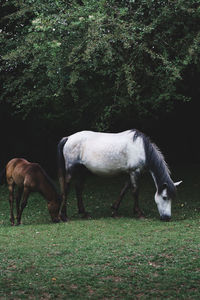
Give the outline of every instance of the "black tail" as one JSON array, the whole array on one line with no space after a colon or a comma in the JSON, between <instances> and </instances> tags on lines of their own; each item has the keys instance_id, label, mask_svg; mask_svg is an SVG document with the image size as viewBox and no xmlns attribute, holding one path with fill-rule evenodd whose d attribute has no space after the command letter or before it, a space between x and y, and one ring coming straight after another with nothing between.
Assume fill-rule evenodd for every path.
<instances>
[{"instance_id":1,"label":"black tail","mask_svg":"<svg viewBox=\"0 0 200 300\"><path fill-rule=\"evenodd\" d=\"M0 185L2 185L6 183L6 168L4 168L0 173Z\"/></svg>"},{"instance_id":2,"label":"black tail","mask_svg":"<svg viewBox=\"0 0 200 300\"><path fill-rule=\"evenodd\" d=\"M66 170L65 172L65 162L63 152L63 148L65 144L68 139L68 137L63 137L58 144L57 149L57 155L58 171L58 177L61 178L61 177L64 178L65 174Z\"/></svg>"}]
</instances>

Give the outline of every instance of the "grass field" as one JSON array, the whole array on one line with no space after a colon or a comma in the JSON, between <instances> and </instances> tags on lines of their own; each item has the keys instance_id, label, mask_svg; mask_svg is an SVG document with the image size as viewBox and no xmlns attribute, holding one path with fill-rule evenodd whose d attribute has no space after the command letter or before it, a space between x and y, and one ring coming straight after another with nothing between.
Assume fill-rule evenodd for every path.
<instances>
[{"instance_id":1,"label":"grass field","mask_svg":"<svg viewBox=\"0 0 200 300\"><path fill-rule=\"evenodd\" d=\"M84 203L92 218L85 221L78 215L74 190L70 192L68 215L71 220L67 223L51 224L45 201L39 194L32 194L22 216L22 225L14 227L10 226L9 215L8 192L6 186L0 186L0 299L165 299L200 299L200 175L199 166L182 166L173 169L173 177L174 181L183 180L179 188L177 197L172 206L172 222L160 222L156 205L153 200L155 189L152 179L148 176L144 176L141 183L140 204L147 218L143 220L137 219L132 216L133 203L130 191L126 196L119 209L119 218L114 219L110 217L111 213L110 206L117 196L123 184L123 178L108 179L90 178L85 188Z\"/></svg>"}]
</instances>

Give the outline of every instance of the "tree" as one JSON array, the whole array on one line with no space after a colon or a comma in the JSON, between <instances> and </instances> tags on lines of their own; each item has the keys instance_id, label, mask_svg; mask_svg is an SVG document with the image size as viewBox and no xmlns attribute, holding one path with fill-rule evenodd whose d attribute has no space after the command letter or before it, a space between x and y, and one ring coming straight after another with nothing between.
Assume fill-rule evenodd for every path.
<instances>
[{"instance_id":1,"label":"tree","mask_svg":"<svg viewBox=\"0 0 200 300\"><path fill-rule=\"evenodd\" d=\"M187 101L191 99L191 92L189 88L185 90L185 82L192 71L197 75L199 71L200 13L200 6L197 0L187 1L151 0L97 1L91 0L75 1L49 0L44 2L39 0L18 1L12 0L3 4L3 17L1 23L1 41L2 45L1 72L1 80L3 84L3 91L0 98L1 103L11 104L13 113L17 113L26 118L36 112L41 119L50 120L53 125L65 124L66 128L77 130L84 128L90 128L102 130L113 128L117 122L126 119L133 119L137 120L152 115L156 116L158 112L172 110L177 101Z\"/></svg>"}]
</instances>

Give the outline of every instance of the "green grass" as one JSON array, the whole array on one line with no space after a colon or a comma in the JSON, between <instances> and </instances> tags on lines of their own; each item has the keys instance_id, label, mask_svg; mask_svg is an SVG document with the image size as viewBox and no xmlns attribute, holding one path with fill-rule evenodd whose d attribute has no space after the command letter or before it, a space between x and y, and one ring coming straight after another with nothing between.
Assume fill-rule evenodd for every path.
<instances>
[{"instance_id":1,"label":"green grass","mask_svg":"<svg viewBox=\"0 0 200 300\"><path fill-rule=\"evenodd\" d=\"M84 220L78 215L74 190L70 192L68 215L71 220L67 223L51 224L45 200L38 194L32 194L22 216L22 225L14 227L10 226L9 215L8 192L5 186L0 187L0 299L164 299L200 299L200 192L200 177L199 166L186 166L173 169L173 179L183 181L172 207L172 221L167 223L160 222L156 205L153 200L155 189L152 179L148 176L144 176L141 185L140 203L146 217L143 221L132 217L133 202L130 191L126 196L120 207L119 212L120 217L116 219L111 218L110 205L116 198L123 183L123 178L107 179L90 178L86 186L84 195L86 208L93 217L88 220Z\"/></svg>"}]
</instances>

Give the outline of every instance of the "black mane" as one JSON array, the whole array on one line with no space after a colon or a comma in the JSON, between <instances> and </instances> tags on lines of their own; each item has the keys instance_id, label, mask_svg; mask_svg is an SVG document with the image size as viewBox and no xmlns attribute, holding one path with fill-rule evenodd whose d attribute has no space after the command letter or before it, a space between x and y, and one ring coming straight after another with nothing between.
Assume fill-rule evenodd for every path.
<instances>
[{"instance_id":1,"label":"black mane","mask_svg":"<svg viewBox=\"0 0 200 300\"><path fill-rule=\"evenodd\" d=\"M151 142L150 138L138 130L134 130L135 134L133 139L134 141L137 137L141 137L143 140L146 158L146 168L152 173L155 178L157 184L158 192L159 193L161 193L163 188L163 184L167 184L167 191L170 198L174 197L176 193L176 189L172 180L170 176L170 171L165 160L163 155L160 150L155 144Z\"/></svg>"}]
</instances>

